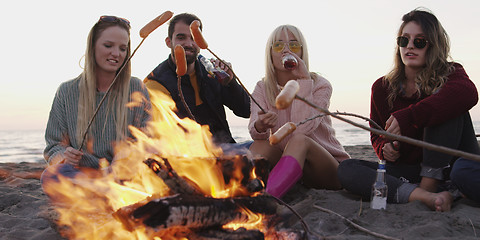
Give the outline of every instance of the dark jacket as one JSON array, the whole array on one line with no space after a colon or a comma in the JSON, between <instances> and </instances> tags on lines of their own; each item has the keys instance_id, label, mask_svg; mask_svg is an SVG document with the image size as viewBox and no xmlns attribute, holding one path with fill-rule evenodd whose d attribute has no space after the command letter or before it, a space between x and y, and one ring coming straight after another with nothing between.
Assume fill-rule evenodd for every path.
<instances>
[{"instance_id":1,"label":"dark jacket","mask_svg":"<svg viewBox=\"0 0 480 240\"><path fill-rule=\"evenodd\" d=\"M189 75L184 75L181 80L182 91L186 102L193 114L197 122L202 125L208 125L216 143L235 143L229 128L224 107L224 105L231 109L236 116L247 118L250 116L250 98L246 91L239 85L237 81L231 81L226 87L219 83L216 78L210 77L202 64L197 60L195 63L195 73L197 78L200 94L203 104L196 106L194 89L191 84ZM157 81L167 89L176 104L177 109L176 114L181 118L189 117L188 113L181 100L178 89L177 84L176 66L169 55L168 59L158 65L146 78Z\"/></svg>"}]
</instances>

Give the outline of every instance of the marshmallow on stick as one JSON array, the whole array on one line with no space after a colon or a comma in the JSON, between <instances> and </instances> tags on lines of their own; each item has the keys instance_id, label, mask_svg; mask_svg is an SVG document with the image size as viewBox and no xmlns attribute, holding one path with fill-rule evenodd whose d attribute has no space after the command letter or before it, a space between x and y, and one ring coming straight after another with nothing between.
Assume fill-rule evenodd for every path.
<instances>
[{"instance_id":1,"label":"marshmallow on stick","mask_svg":"<svg viewBox=\"0 0 480 240\"><path fill-rule=\"evenodd\" d=\"M297 93L299 90L299 85L297 81L295 80L289 80L285 85L279 94L276 98L276 108L279 109L284 109L290 106Z\"/></svg>"},{"instance_id":2,"label":"marshmallow on stick","mask_svg":"<svg viewBox=\"0 0 480 240\"><path fill-rule=\"evenodd\" d=\"M296 124L292 122L288 122L285 124L280 128L273 134L269 137L269 141L271 145L274 145L278 143L284 139L287 136L293 132L296 128Z\"/></svg>"}]
</instances>

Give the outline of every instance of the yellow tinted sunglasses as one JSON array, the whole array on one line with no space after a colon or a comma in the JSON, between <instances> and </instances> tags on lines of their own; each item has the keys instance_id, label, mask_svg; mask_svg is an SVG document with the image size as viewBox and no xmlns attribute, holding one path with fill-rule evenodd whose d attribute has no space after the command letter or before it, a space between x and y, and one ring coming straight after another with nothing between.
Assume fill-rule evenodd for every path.
<instances>
[{"instance_id":1,"label":"yellow tinted sunglasses","mask_svg":"<svg viewBox=\"0 0 480 240\"><path fill-rule=\"evenodd\" d=\"M297 53L302 49L302 45L297 41L292 41L288 42L288 47L292 52ZM285 47L286 44L287 46L287 42L285 42L277 41L273 43L272 48L274 51L278 52L282 52Z\"/></svg>"}]
</instances>

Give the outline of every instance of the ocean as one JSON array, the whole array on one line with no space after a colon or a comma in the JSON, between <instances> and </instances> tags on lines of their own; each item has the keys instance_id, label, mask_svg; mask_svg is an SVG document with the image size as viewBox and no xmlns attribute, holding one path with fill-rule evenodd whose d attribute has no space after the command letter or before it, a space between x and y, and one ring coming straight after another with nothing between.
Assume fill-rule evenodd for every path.
<instances>
[{"instance_id":1,"label":"ocean","mask_svg":"<svg viewBox=\"0 0 480 240\"><path fill-rule=\"evenodd\" d=\"M43 156L43 152L45 145L44 134L44 130L0 130L0 163L11 162L44 162ZM336 132L337 139L345 146L366 145L370 145L369 132L353 125L336 120L334 120L333 125ZM243 142L251 139L246 126L231 126L231 130L234 137L237 142ZM478 134L480 131L480 121L474 121L475 132ZM359 122L363 125L368 125L364 122Z\"/></svg>"}]
</instances>

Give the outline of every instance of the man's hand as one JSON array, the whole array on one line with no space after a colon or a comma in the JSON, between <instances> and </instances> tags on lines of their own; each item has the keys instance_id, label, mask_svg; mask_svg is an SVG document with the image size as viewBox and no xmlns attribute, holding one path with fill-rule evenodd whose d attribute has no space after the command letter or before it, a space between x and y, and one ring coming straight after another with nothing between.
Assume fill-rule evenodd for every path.
<instances>
[{"instance_id":1,"label":"man's hand","mask_svg":"<svg viewBox=\"0 0 480 240\"><path fill-rule=\"evenodd\" d=\"M233 80L234 76L232 69L232 67L231 63L227 62L224 62L229 66L227 66L220 61L221 60L216 59L213 63L216 68L219 68L226 72L229 76L229 78L223 81L225 82L221 83L224 85L227 85Z\"/></svg>"}]
</instances>

